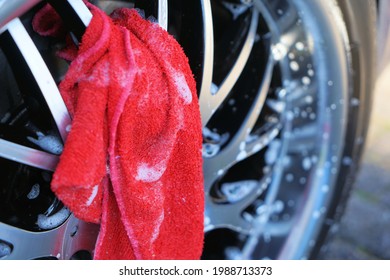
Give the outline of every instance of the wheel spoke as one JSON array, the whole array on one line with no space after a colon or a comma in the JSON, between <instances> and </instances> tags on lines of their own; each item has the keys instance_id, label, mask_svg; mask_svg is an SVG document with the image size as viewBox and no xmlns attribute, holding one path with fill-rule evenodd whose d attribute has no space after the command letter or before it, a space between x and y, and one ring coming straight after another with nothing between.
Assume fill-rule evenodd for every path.
<instances>
[{"instance_id":1,"label":"wheel spoke","mask_svg":"<svg viewBox=\"0 0 390 280\"><path fill-rule=\"evenodd\" d=\"M213 72L214 56L214 39L213 22L211 6L210 0L201 0L202 10L204 22L203 21L204 37L204 55L202 81L200 92L199 100L201 111L202 119L202 123L203 127L205 127L212 114L212 106L210 98L211 94Z\"/></svg>"},{"instance_id":2,"label":"wheel spoke","mask_svg":"<svg viewBox=\"0 0 390 280\"><path fill-rule=\"evenodd\" d=\"M91 13L82 0L69 0L65 1L51 0L47 0L50 4L62 17L64 23L75 37L77 39L76 43L81 42L83 34L85 33L86 29L90 22L92 18L92 14Z\"/></svg>"},{"instance_id":3,"label":"wheel spoke","mask_svg":"<svg viewBox=\"0 0 390 280\"><path fill-rule=\"evenodd\" d=\"M16 17L17 17L23 14L29 10L34 6L40 2L42 1L40 0L28 0L30 1L22 0L14 0L12 1L0 1L0 7L1 11L0 16L0 34L6 29L2 27L5 25L10 21Z\"/></svg>"},{"instance_id":4,"label":"wheel spoke","mask_svg":"<svg viewBox=\"0 0 390 280\"><path fill-rule=\"evenodd\" d=\"M67 128L71 123L71 119L56 84L47 67L34 43L27 32L20 20L16 18L7 25L7 31L18 48L22 57L31 73L18 73L18 75L32 75L47 103L62 139L65 141L67 134ZM12 65L12 60L9 61Z\"/></svg>"},{"instance_id":5,"label":"wheel spoke","mask_svg":"<svg viewBox=\"0 0 390 280\"><path fill-rule=\"evenodd\" d=\"M218 204L212 201L211 196L206 196L206 221L210 222L205 224L205 232L217 228L229 228L238 232L247 233L251 230L251 221L246 221L241 215L243 210L242 203L236 204Z\"/></svg>"},{"instance_id":6,"label":"wheel spoke","mask_svg":"<svg viewBox=\"0 0 390 280\"><path fill-rule=\"evenodd\" d=\"M204 158L205 188L206 193L210 190L211 185L219 175L217 174L223 174L228 168L245 159L264 148L272 139L276 137L279 127L274 130L270 129L269 134L259 137L254 140L249 137L250 134L264 105L270 86L274 65L272 57L270 56L266 69L262 84L259 90L255 100L247 115L247 116L238 132L229 144L219 153L213 157L208 158Z\"/></svg>"},{"instance_id":7,"label":"wheel spoke","mask_svg":"<svg viewBox=\"0 0 390 280\"><path fill-rule=\"evenodd\" d=\"M76 13L86 28L88 26L92 18L92 14L91 13L82 0L67 0L67 1Z\"/></svg>"},{"instance_id":8,"label":"wheel spoke","mask_svg":"<svg viewBox=\"0 0 390 280\"><path fill-rule=\"evenodd\" d=\"M14 259L33 259L51 256L56 256L61 253L62 247L62 243L61 241L64 234L65 228L64 226L58 228L51 231L43 232L32 232L13 227L0 222L0 239L12 245L13 249L10 255L9 255L4 258L9 260Z\"/></svg>"},{"instance_id":9,"label":"wheel spoke","mask_svg":"<svg viewBox=\"0 0 390 280\"><path fill-rule=\"evenodd\" d=\"M158 0L158 22L161 27L166 30L168 29L168 5L167 0Z\"/></svg>"},{"instance_id":10,"label":"wheel spoke","mask_svg":"<svg viewBox=\"0 0 390 280\"><path fill-rule=\"evenodd\" d=\"M210 119L214 113L225 100L229 94L239 78L242 72L246 65L249 58L255 41L259 19L259 15L257 10L253 10L251 22L248 34L245 41L242 49L233 67L227 76L222 83L220 87L214 95L211 91L208 94L209 108L207 108L207 111L202 111L203 124L205 125Z\"/></svg>"},{"instance_id":11,"label":"wheel spoke","mask_svg":"<svg viewBox=\"0 0 390 280\"><path fill-rule=\"evenodd\" d=\"M30 148L2 139L0 139L0 157L1 157L27 165L49 171L54 171L57 164L59 160L59 157L45 152Z\"/></svg>"},{"instance_id":12,"label":"wheel spoke","mask_svg":"<svg viewBox=\"0 0 390 280\"><path fill-rule=\"evenodd\" d=\"M48 257L52 256L61 259L70 259L73 255L75 253L81 250L92 252L95 246L96 238L99 230L99 226L94 224L86 223L77 219L71 215L62 225L49 231L39 232L33 232L20 229L0 222L0 242L2 241L12 246L12 252L3 259L11 260L14 259L34 259Z\"/></svg>"}]
</instances>

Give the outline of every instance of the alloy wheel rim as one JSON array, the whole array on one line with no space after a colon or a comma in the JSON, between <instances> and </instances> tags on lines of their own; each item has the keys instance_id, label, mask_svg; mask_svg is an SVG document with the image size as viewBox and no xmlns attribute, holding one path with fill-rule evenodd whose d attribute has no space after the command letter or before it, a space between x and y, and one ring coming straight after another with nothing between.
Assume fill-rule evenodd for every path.
<instances>
[{"instance_id":1,"label":"alloy wheel rim","mask_svg":"<svg viewBox=\"0 0 390 280\"><path fill-rule=\"evenodd\" d=\"M348 109L347 99L348 77L347 37L331 29L328 16L324 16L323 10L333 7L332 14L342 21L336 6L325 4L309 4L299 0L259 1L201 1L192 4L193 19L182 19L190 13L178 13L176 9L187 9L177 2L153 1L158 22L176 36L188 55L198 83L204 138L203 147L206 209L205 214L206 243L203 258L226 258L237 259L260 258L307 258L318 234L320 221L324 219L340 164L350 164L348 158L340 159L345 131L343 127ZM45 230L22 229L0 220L0 258L33 258L52 257L64 259L76 258L86 252L93 253L94 243L98 228L77 220L52 198L57 210L46 213L45 217L60 216L64 219ZM45 147L34 145L27 146L1 139L0 154L7 159L5 164L12 160L31 167L38 172L54 170L58 157ZM20 21L16 20L1 29L7 29L30 68L47 66L30 35ZM54 91L55 100L46 99L47 89L41 89L59 132L56 137L65 140L70 121L55 84L59 81L48 72L44 76ZM36 49L35 59L28 63L29 54L23 52L26 41L32 41L27 50ZM180 28L188 30L203 37L191 38L176 27L172 23L181 22ZM22 1L23 11L28 10L39 1ZM224 30L221 22L233 27L231 36ZM335 37L337 41L325 46L323 39ZM338 58L332 67L327 61L328 57ZM27 252L30 242L37 245ZM4 22L7 15L0 15L0 22ZM321 17L320 24L314 20L315 16ZM95 1L102 5L111 1ZM232 45L235 51L225 51ZM225 242L219 247L218 239Z\"/></svg>"}]
</instances>

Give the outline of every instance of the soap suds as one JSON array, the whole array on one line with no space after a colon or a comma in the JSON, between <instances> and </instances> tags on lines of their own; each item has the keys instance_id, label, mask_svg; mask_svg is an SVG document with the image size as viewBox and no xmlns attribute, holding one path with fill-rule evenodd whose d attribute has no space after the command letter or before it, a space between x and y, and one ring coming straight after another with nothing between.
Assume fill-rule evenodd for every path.
<instances>
[{"instance_id":1,"label":"soap suds","mask_svg":"<svg viewBox=\"0 0 390 280\"><path fill-rule=\"evenodd\" d=\"M164 173L166 169L166 165L162 164L160 164L150 167L147 163L143 163L138 166L136 180L146 182L154 182L160 179L161 177Z\"/></svg>"},{"instance_id":2,"label":"soap suds","mask_svg":"<svg viewBox=\"0 0 390 280\"><path fill-rule=\"evenodd\" d=\"M183 99L185 103L186 104L190 104L192 101L192 95L191 91L183 74L179 72L172 71L172 76L174 80L174 83L180 95Z\"/></svg>"},{"instance_id":3,"label":"soap suds","mask_svg":"<svg viewBox=\"0 0 390 280\"><path fill-rule=\"evenodd\" d=\"M86 203L86 206L90 206L95 198L98 192L99 186L100 185L95 185L92 190L91 196L89 198Z\"/></svg>"}]
</instances>

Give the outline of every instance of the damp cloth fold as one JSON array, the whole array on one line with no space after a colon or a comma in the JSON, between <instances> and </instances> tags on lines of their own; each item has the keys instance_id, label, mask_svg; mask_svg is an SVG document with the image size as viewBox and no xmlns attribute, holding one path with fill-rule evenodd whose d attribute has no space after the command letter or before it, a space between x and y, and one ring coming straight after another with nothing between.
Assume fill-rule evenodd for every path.
<instances>
[{"instance_id":1,"label":"damp cloth fold","mask_svg":"<svg viewBox=\"0 0 390 280\"><path fill-rule=\"evenodd\" d=\"M199 259L202 251L203 241L204 198L201 149L202 143L201 121L195 82L186 57L181 47L175 39L156 24L142 18L136 10L123 8L115 10L110 17L98 8L87 3L93 17L77 49L68 38L68 46L59 52L59 56L71 61L69 69L59 87L61 94L72 117L72 125L59 162L52 179L51 188L62 202L71 210L76 217L87 222L100 223L100 230L94 254L94 259ZM36 14L33 23L34 30L44 36L64 36L61 19L48 4Z\"/></svg>"}]
</instances>

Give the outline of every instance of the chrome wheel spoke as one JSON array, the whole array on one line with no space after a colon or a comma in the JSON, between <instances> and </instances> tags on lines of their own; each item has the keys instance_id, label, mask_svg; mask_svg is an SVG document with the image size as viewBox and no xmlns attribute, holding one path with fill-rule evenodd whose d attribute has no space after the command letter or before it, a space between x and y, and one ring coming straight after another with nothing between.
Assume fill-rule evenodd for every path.
<instances>
[{"instance_id":1,"label":"chrome wheel spoke","mask_svg":"<svg viewBox=\"0 0 390 280\"><path fill-rule=\"evenodd\" d=\"M40 54L38 50L19 19L17 17L7 25L6 29L10 34L29 68L50 110L59 132L63 140L65 141L67 134L67 128L71 123L71 119L55 82Z\"/></svg>"},{"instance_id":2,"label":"chrome wheel spoke","mask_svg":"<svg viewBox=\"0 0 390 280\"><path fill-rule=\"evenodd\" d=\"M63 238L64 232L65 227L61 227L47 232L32 232L23 230L7 225L3 223L0 223L0 239L12 245L12 250L11 254L5 257L5 259L34 259L51 256L56 256L61 253L62 249L62 244L61 239Z\"/></svg>"},{"instance_id":3,"label":"chrome wheel spoke","mask_svg":"<svg viewBox=\"0 0 390 280\"><path fill-rule=\"evenodd\" d=\"M211 200L209 196L206 199L206 221L205 228L205 232L217 228L229 228L238 232L248 233L251 229L252 226L250 221L245 220L242 216L242 210L243 212L242 204L217 204Z\"/></svg>"},{"instance_id":4,"label":"chrome wheel spoke","mask_svg":"<svg viewBox=\"0 0 390 280\"><path fill-rule=\"evenodd\" d=\"M57 164L59 160L59 157L45 152L30 148L1 139L0 140L0 157L6 158L6 159L34 167L49 171L54 171Z\"/></svg>"},{"instance_id":5,"label":"chrome wheel spoke","mask_svg":"<svg viewBox=\"0 0 390 280\"><path fill-rule=\"evenodd\" d=\"M92 14L91 13L84 3L83 0L67 0L70 5L78 16L82 22L85 27L87 27L89 24L92 18Z\"/></svg>"},{"instance_id":6,"label":"chrome wheel spoke","mask_svg":"<svg viewBox=\"0 0 390 280\"><path fill-rule=\"evenodd\" d=\"M161 27L166 30L168 29L168 0L158 0L158 22Z\"/></svg>"},{"instance_id":7,"label":"chrome wheel spoke","mask_svg":"<svg viewBox=\"0 0 390 280\"><path fill-rule=\"evenodd\" d=\"M202 120L202 124L204 128L213 113L213 109L212 104L210 100L212 85L214 57L214 41L213 20L210 0L201 0L202 10L203 15L204 41L204 54L203 67L202 82L200 90L199 101L201 110Z\"/></svg>"},{"instance_id":8,"label":"chrome wheel spoke","mask_svg":"<svg viewBox=\"0 0 390 280\"><path fill-rule=\"evenodd\" d=\"M259 90L255 100L239 130L232 140L223 150L212 157L204 159L205 185L206 194L209 191L212 183L217 177L225 172L229 168L235 164L249 157L263 148L274 138L276 137L278 130L270 130L271 134L264 136L260 136L254 140L249 136L256 122L265 102L269 89L272 77L274 62L270 56L266 69L262 84Z\"/></svg>"},{"instance_id":9,"label":"chrome wheel spoke","mask_svg":"<svg viewBox=\"0 0 390 280\"><path fill-rule=\"evenodd\" d=\"M241 51L234 65L231 70L218 89L215 93L211 92L211 87L209 92L205 93L202 97L203 98L207 98L208 101L208 108L202 109L202 116L204 126L210 120L214 113L221 105L226 99L229 94L235 85L248 61L256 38L258 24L259 22L259 15L257 11L253 9L251 23L249 29L249 31ZM204 97L206 93L208 96Z\"/></svg>"},{"instance_id":10,"label":"chrome wheel spoke","mask_svg":"<svg viewBox=\"0 0 390 280\"><path fill-rule=\"evenodd\" d=\"M62 225L52 230L40 232L33 232L19 229L0 222L0 242L11 245L11 253L3 258L8 260L15 259L34 259L52 257L59 259L70 259L76 253L80 251L86 251L93 252L95 245L95 240L99 230L99 226L98 225L86 223L79 220L72 216L70 216Z\"/></svg>"},{"instance_id":11,"label":"chrome wheel spoke","mask_svg":"<svg viewBox=\"0 0 390 280\"><path fill-rule=\"evenodd\" d=\"M22 0L14 0L12 1L1 1L1 5L0 7L2 12L0 14L0 33L4 32L3 26L16 17L18 17L26 12L41 1L42 0L28 0L30 1Z\"/></svg>"}]
</instances>

